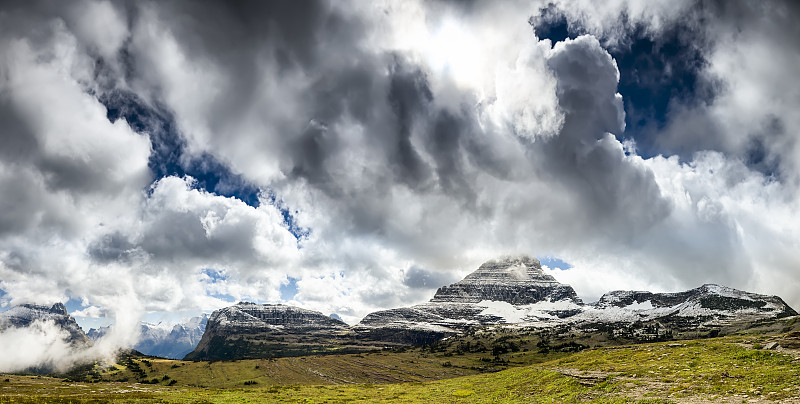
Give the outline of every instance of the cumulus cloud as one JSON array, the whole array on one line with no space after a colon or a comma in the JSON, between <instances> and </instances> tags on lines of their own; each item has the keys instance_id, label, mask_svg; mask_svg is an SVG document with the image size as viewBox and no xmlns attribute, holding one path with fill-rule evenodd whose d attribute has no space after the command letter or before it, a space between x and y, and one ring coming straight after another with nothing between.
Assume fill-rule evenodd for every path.
<instances>
[{"instance_id":1,"label":"cumulus cloud","mask_svg":"<svg viewBox=\"0 0 800 404\"><path fill-rule=\"evenodd\" d=\"M297 293L289 303L338 314L351 323L372 310L426 301L437 287L458 279L491 257L516 253L555 255L573 266L553 274L590 298L610 289L679 290L711 282L782 296L797 306L797 207L796 89L797 52L790 36L775 31L792 26L788 4L709 6L695 2L555 2L529 3L389 2L366 5L343 2L274 3L138 2L85 1L79 5L53 2L8 3L0 15L0 124L0 286L10 302L83 300L82 315L115 315L118 333L107 345L120 344L144 311L220 307L235 299L277 301L290 277L296 280ZM620 92L620 69L609 50L624 48L634 34L656 37L681 23L704 61L697 70L699 96L690 105L673 99L665 121L648 134L661 151L642 157L625 125L625 94ZM536 27L555 15L568 22L574 38L559 42L537 37ZM214 188L186 174L197 161L223 173ZM236 194L244 186L254 201Z\"/></svg>"},{"instance_id":2,"label":"cumulus cloud","mask_svg":"<svg viewBox=\"0 0 800 404\"><path fill-rule=\"evenodd\" d=\"M4 355L0 362L0 371L5 372L22 371L34 367L40 366L44 368L56 369L60 371L68 370L69 366L76 362L76 358L72 354L74 350L67 341L69 337L68 332L60 328L53 322L36 321L28 327L7 329L0 333L0 343L8 347L12 346L16 348L3 351Z\"/></svg>"}]
</instances>

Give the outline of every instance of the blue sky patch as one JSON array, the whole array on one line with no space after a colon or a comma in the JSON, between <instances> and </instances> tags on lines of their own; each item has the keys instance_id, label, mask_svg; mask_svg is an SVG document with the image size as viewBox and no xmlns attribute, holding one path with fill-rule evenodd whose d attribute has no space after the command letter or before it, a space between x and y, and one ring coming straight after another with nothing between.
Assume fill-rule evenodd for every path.
<instances>
[{"instance_id":1,"label":"blue sky patch","mask_svg":"<svg viewBox=\"0 0 800 404\"><path fill-rule=\"evenodd\" d=\"M223 271L216 270L209 268L202 270L201 272L211 278L211 283L214 283L218 281L224 281L228 279L229 279L229 275L225 274L225 272Z\"/></svg>"},{"instance_id":2,"label":"blue sky patch","mask_svg":"<svg viewBox=\"0 0 800 404\"><path fill-rule=\"evenodd\" d=\"M295 297L298 292L297 279L292 277L288 277L288 282L280 286L281 299L285 301L291 300Z\"/></svg>"},{"instance_id":3,"label":"blue sky patch","mask_svg":"<svg viewBox=\"0 0 800 404\"><path fill-rule=\"evenodd\" d=\"M99 99L107 109L107 117L112 123L118 119L125 119L133 130L140 133L146 133L150 138L153 149L148 164L157 179L169 176L182 177L188 175L196 180L195 188L227 197L234 197L254 207L259 207L259 189L247 181L241 176L230 171L227 166L209 154L205 153L199 156L187 156L185 140L177 129L173 116L165 107L149 105L135 94L121 90L102 95Z\"/></svg>"},{"instance_id":4,"label":"blue sky patch","mask_svg":"<svg viewBox=\"0 0 800 404\"><path fill-rule=\"evenodd\" d=\"M163 107L151 107L134 94L118 90L100 97L100 101L106 106L108 120L113 122L119 119L125 119L134 131L141 133L146 133L150 138L153 150L148 164L157 179L169 176L182 177L188 175L195 179L194 187L222 196L236 198L253 207L260 206L259 188L251 184L241 176L230 171L228 167L213 156L207 153L197 156L186 157L186 143L176 127L172 114ZM280 210L284 223L297 240L306 239L310 230L297 225L294 216L297 212L292 212L280 198L271 190L266 190L268 201Z\"/></svg>"},{"instance_id":5,"label":"blue sky patch","mask_svg":"<svg viewBox=\"0 0 800 404\"><path fill-rule=\"evenodd\" d=\"M623 97L626 115L626 137L634 139L642 156L646 158L659 154L659 149L656 143L657 132L665 127L669 120L671 104L678 102L687 105L693 105L702 99L711 98L714 94L707 94L699 90L701 84L698 75L706 62L696 47L686 39L682 27L673 27L655 38L639 27L631 32L629 41L608 51L616 60L620 75L618 90Z\"/></svg>"},{"instance_id":6,"label":"blue sky patch","mask_svg":"<svg viewBox=\"0 0 800 404\"><path fill-rule=\"evenodd\" d=\"M572 268L572 265L558 258L550 256L541 256L537 257L542 265L550 268L551 269L567 270Z\"/></svg>"},{"instance_id":7,"label":"blue sky patch","mask_svg":"<svg viewBox=\"0 0 800 404\"><path fill-rule=\"evenodd\" d=\"M620 44L607 50L616 61L620 74L618 90L623 97L626 115L626 128L624 137L632 139L637 143L637 149L643 157L648 158L661 153L656 142L657 133L668 123L671 103L678 102L690 105L713 97L701 84L698 75L706 63L699 50L689 39L690 28L678 25L654 36L641 27L631 28L624 36ZM542 15L538 20L531 20L536 35L541 39L549 39L555 43L569 38L573 39L585 32L584 28L568 21L566 17L555 6L551 5L543 10Z\"/></svg>"}]
</instances>

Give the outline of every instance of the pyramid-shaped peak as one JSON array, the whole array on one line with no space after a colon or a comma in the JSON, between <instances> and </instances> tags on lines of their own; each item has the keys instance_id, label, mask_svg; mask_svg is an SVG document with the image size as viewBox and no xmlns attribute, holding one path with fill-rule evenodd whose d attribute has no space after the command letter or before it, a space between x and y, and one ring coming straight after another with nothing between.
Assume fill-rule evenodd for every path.
<instances>
[{"instance_id":1,"label":"pyramid-shaped peak","mask_svg":"<svg viewBox=\"0 0 800 404\"><path fill-rule=\"evenodd\" d=\"M528 283L532 282L553 283L558 283L553 277L544 273L541 267L539 260L531 256L523 255L522 256L504 257L488 261L484 263L475 271L470 274L458 283L499 283L508 282L517 283L521 282Z\"/></svg>"},{"instance_id":2,"label":"pyramid-shaped peak","mask_svg":"<svg viewBox=\"0 0 800 404\"><path fill-rule=\"evenodd\" d=\"M555 278L543 272L539 261L535 258L523 255L514 257L504 257L486 262L473 272L460 281L452 285L439 288L431 302L452 302L475 303L485 300L502 301L518 305L535 303L541 301L554 301L569 299L581 304L574 291L570 286L559 283Z\"/></svg>"}]
</instances>

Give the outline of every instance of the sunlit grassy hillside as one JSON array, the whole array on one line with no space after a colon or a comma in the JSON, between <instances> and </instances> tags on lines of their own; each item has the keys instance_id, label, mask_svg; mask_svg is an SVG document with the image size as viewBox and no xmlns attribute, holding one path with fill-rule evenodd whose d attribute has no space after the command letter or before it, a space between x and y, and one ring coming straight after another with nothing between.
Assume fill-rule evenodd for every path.
<instances>
[{"instance_id":1,"label":"sunlit grassy hillside","mask_svg":"<svg viewBox=\"0 0 800 404\"><path fill-rule=\"evenodd\" d=\"M742 336L588 349L577 353L550 354L551 360L495 372L454 377L461 373L478 372L466 367L476 358L467 355L462 358L421 352L385 353L363 355L296 358L272 361L202 362L193 363L135 358L124 368L109 371L122 378L137 366L157 384L122 382L72 382L55 378L9 375L0 380L0 402L83 402L244 403L267 402L327 403L342 402L454 403L645 402L649 403L696 402L800 402L800 351L780 346L773 350L764 349L770 342L781 341L785 347L800 342L797 336ZM312 373L313 368L325 375L320 383L358 383L350 384L319 385L314 377L296 379L297 384L284 385L277 376L283 367L292 369L285 372ZM453 377L441 380L394 383L395 379L424 380L430 377ZM516 352L508 355L533 358L537 353ZM339 375L341 380L326 379L331 375ZM359 384L364 380L374 380L367 384Z\"/></svg>"}]
</instances>

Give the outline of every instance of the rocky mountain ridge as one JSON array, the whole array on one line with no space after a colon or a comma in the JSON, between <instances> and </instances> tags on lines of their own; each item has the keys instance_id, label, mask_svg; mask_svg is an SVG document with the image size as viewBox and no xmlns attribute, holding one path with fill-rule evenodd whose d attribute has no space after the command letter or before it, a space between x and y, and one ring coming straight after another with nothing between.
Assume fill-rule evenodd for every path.
<instances>
[{"instance_id":1,"label":"rocky mountain ridge","mask_svg":"<svg viewBox=\"0 0 800 404\"><path fill-rule=\"evenodd\" d=\"M527 328L548 332L587 333L607 332L611 335L627 335L631 338L669 338L673 335L701 336L734 331L760 321L798 315L780 297L760 295L711 284L683 292L671 293L656 293L640 291L616 291L607 293L595 305L584 304L569 285L562 284L543 271L538 260L527 255L488 261L461 281L440 288L429 302L413 306L379 311L368 315L352 328L319 313L289 306L241 304L217 311L212 315L200 345L186 359L226 359L246 357L265 357L366 350L377 347L417 345L437 341L450 336L458 335L480 326Z\"/></svg>"},{"instance_id":2,"label":"rocky mountain ridge","mask_svg":"<svg viewBox=\"0 0 800 404\"><path fill-rule=\"evenodd\" d=\"M89 340L75 320L67 311L65 306L61 303L56 303L51 306L31 304L24 304L13 307L4 312L0 313L0 331L10 328L23 328L32 326L36 321L51 322L68 333L67 341L73 345L90 344Z\"/></svg>"},{"instance_id":3,"label":"rocky mountain ridge","mask_svg":"<svg viewBox=\"0 0 800 404\"><path fill-rule=\"evenodd\" d=\"M559 283L553 276L544 273L538 260L528 256L509 257L488 261L462 280L451 285L440 287L430 302L476 303L486 300L507 302L516 305L532 304L541 301L550 301L571 300L578 304L582 303L571 286Z\"/></svg>"},{"instance_id":4,"label":"rocky mountain ridge","mask_svg":"<svg viewBox=\"0 0 800 404\"><path fill-rule=\"evenodd\" d=\"M294 356L313 354L359 352L382 348L416 345L434 342L482 327L532 330L550 335L591 335L603 332L613 337L623 336L631 341L716 335L736 331L764 321L797 315L781 298L746 292L710 283L684 292L656 293L645 291L614 291L606 293L594 304L584 304L569 285L562 284L544 272L536 258L521 256L488 261L459 282L439 288L430 301L421 304L370 313L353 327L338 319L315 311L279 304L258 304L242 302L216 311L209 317L198 317L184 324L140 324L141 339L133 348L148 355L199 360ZM87 337L62 304L47 306L25 304L0 313L0 331L10 327L27 327L37 321L50 321L67 332L72 344L90 344L109 329L90 330Z\"/></svg>"},{"instance_id":5,"label":"rocky mountain ridge","mask_svg":"<svg viewBox=\"0 0 800 404\"><path fill-rule=\"evenodd\" d=\"M235 305L214 311L208 321L205 332L196 348L185 357L190 360L207 359L225 359L232 356L241 358L271 356L293 356L314 353L322 353L355 343L349 339L350 327L342 321L315 311L279 304L259 304L240 302Z\"/></svg>"},{"instance_id":6,"label":"rocky mountain ridge","mask_svg":"<svg viewBox=\"0 0 800 404\"><path fill-rule=\"evenodd\" d=\"M139 322L140 337L135 345L129 347L146 355L155 356L172 359L181 359L197 346L204 333L209 316L205 314L176 324L164 323L153 324L144 322ZM95 341L110 331L111 325L97 329L91 329L86 333L90 340Z\"/></svg>"}]
</instances>

